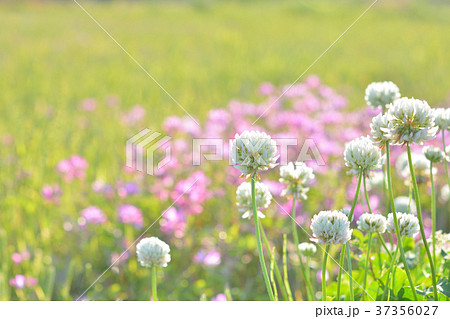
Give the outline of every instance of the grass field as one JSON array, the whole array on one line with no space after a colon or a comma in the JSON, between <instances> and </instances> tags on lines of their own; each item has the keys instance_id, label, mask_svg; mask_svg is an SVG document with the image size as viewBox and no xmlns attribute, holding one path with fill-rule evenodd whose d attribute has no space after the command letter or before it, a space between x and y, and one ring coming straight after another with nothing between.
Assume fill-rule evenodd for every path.
<instances>
[{"instance_id":1,"label":"grass field","mask_svg":"<svg viewBox=\"0 0 450 319\"><path fill-rule=\"evenodd\" d=\"M10 263L1 263L0 299L75 299L109 263L98 251L114 245L114 238L102 233L78 244L79 237L69 237L61 228L70 215L73 220L82 208L92 205L104 206L105 211L114 211L117 203L86 195L90 186L77 181L68 185L58 207L54 208L41 201L41 186L56 179L55 167L60 160L74 154L82 154L90 164L86 180L91 182L100 177L110 180L121 179L125 140L137 131L118 122L119 115L138 104L147 110L142 126L158 130L167 116L185 114L142 69L97 25L73 2L29 1L19 2L1 1L0 6L0 133L3 145L0 154L0 235L4 258L10 259L11 252L29 249L35 258L19 267L38 278L43 290L36 289L27 296L12 291L7 282L18 269ZM372 1L293 1L177 1L95 2L80 0L80 4L195 118L204 121L210 109L225 107L233 99L257 102L262 100L257 91L260 84L267 81L279 86L293 83L366 9ZM364 91L369 82L391 80L398 85L403 95L425 99L433 106L450 101L450 6L443 1L387 1L379 0L305 75L316 74L329 86L348 98L351 109L357 110L365 106ZM212 287L225 284L230 275L225 268L220 278L208 269L192 280L197 268L178 273L168 270L168 282L161 294L167 299L199 299L203 293L209 297L217 293ZM150 276L134 261L128 270L134 275L114 274L117 282L96 285L89 294L94 299L148 299L147 287L139 283ZM157 216L164 207L156 198L134 198L134 204L149 212L148 222ZM265 295L261 282L259 291L250 283L244 288L233 291L238 298L255 299ZM98 100L98 110L87 115L80 110L80 104L86 97ZM107 108L105 100L113 95L119 100L117 108ZM129 240L139 233L131 229L122 229ZM234 228L234 238L239 238L238 231ZM112 226L105 233L115 233ZM250 249L254 249L255 242L249 242Z\"/></svg>"}]
</instances>

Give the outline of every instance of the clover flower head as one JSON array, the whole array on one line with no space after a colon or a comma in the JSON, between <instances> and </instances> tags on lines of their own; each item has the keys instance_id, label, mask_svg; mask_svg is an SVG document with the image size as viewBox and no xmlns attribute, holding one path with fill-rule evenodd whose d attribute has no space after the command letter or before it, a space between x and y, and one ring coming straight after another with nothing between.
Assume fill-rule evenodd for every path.
<instances>
[{"instance_id":1,"label":"clover flower head","mask_svg":"<svg viewBox=\"0 0 450 319\"><path fill-rule=\"evenodd\" d=\"M390 139L385 135L388 130L388 118L387 114L381 114L381 113L374 117L373 116L372 122L370 125L371 133L372 137L371 138L373 142L377 144L380 148L384 148L386 142L390 142Z\"/></svg>"},{"instance_id":2,"label":"clover flower head","mask_svg":"<svg viewBox=\"0 0 450 319\"><path fill-rule=\"evenodd\" d=\"M251 182L244 182L236 189L236 200L239 211L243 213L242 218L246 218L250 219L252 215L252 205L251 186ZM266 216L259 210L265 209L271 204L272 196L269 190L268 186L261 182L256 181L255 186L255 198L257 210L258 217L263 218Z\"/></svg>"},{"instance_id":3,"label":"clover flower head","mask_svg":"<svg viewBox=\"0 0 450 319\"><path fill-rule=\"evenodd\" d=\"M450 234L446 233L442 233L444 232L442 230L438 230L437 232L436 230L435 236L436 242L435 240L436 248L436 253L440 253L442 250L446 253L450 253ZM433 249L432 240L432 236L431 234L427 241L430 245L430 249Z\"/></svg>"},{"instance_id":4,"label":"clover flower head","mask_svg":"<svg viewBox=\"0 0 450 319\"><path fill-rule=\"evenodd\" d=\"M433 114L435 119L435 123L439 128L439 130L449 130L450 128L450 108L435 108L437 109L433 109Z\"/></svg>"},{"instance_id":5,"label":"clover flower head","mask_svg":"<svg viewBox=\"0 0 450 319\"><path fill-rule=\"evenodd\" d=\"M294 163L290 162L287 165L280 167L280 177L279 182L287 184L287 188L281 193L281 197L282 196L292 197L296 199L307 199L306 193L310 190L307 186L315 177L314 173L312 168L308 167L304 162L298 162Z\"/></svg>"},{"instance_id":6,"label":"clover flower head","mask_svg":"<svg viewBox=\"0 0 450 319\"><path fill-rule=\"evenodd\" d=\"M417 182L420 184L425 183L430 180L430 161L423 154L417 153L412 153L411 156ZM406 167L403 163L403 169L401 169L401 165L399 165L398 170L399 170L399 174L405 181L405 185L410 185L410 171L409 166L407 161L406 163ZM433 174L437 174L437 168L433 166Z\"/></svg>"},{"instance_id":7,"label":"clover flower head","mask_svg":"<svg viewBox=\"0 0 450 319\"><path fill-rule=\"evenodd\" d=\"M435 124L433 112L431 108L426 101L405 97L397 100L389 106L388 117L388 129L385 133L386 138L390 139L393 144L417 143L422 145L423 141L433 139L436 135L438 128Z\"/></svg>"},{"instance_id":8,"label":"clover flower head","mask_svg":"<svg viewBox=\"0 0 450 319\"><path fill-rule=\"evenodd\" d=\"M374 233L384 233L386 230L387 225L387 221L385 217L379 214L363 213L357 221L358 229L365 232Z\"/></svg>"},{"instance_id":9,"label":"clover flower head","mask_svg":"<svg viewBox=\"0 0 450 319\"><path fill-rule=\"evenodd\" d=\"M317 252L317 248L314 244L306 242L305 242L298 244L298 248L302 255L306 256L308 257L313 255Z\"/></svg>"},{"instance_id":10,"label":"clover flower head","mask_svg":"<svg viewBox=\"0 0 450 319\"><path fill-rule=\"evenodd\" d=\"M423 148L423 152L425 156L429 161L433 163L437 163L443 161L445 157L444 153L439 147L431 146L427 146Z\"/></svg>"},{"instance_id":11,"label":"clover flower head","mask_svg":"<svg viewBox=\"0 0 450 319\"><path fill-rule=\"evenodd\" d=\"M374 82L368 85L365 91L365 99L367 104L373 108L384 107L389 104L393 102L401 97L398 87L393 82L389 81L382 82Z\"/></svg>"},{"instance_id":12,"label":"clover flower head","mask_svg":"<svg viewBox=\"0 0 450 319\"><path fill-rule=\"evenodd\" d=\"M399 196L394 199L394 204L396 211L405 212L413 214L416 214L417 210L415 200L406 196Z\"/></svg>"},{"instance_id":13,"label":"clover flower head","mask_svg":"<svg viewBox=\"0 0 450 319\"><path fill-rule=\"evenodd\" d=\"M310 240L317 243L328 244L343 244L350 240L352 232L350 228L350 223L347 216L343 213L339 211L336 210L332 211L322 211L317 214L313 216L310 227L313 233L313 238Z\"/></svg>"},{"instance_id":14,"label":"clover flower head","mask_svg":"<svg viewBox=\"0 0 450 319\"><path fill-rule=\"evenodd\" d=\"M369 178L368 182L370 187L383 187L384 180L382 171L374 171L376 172L371 172L370 176L369 174Z\"/></svg>"},{"instance_id":15,"label":"clover flower head","mask_svg":"<svg viewBox=\"0 0 450 319\"><path fill-rule=\"evenodd\" d=\"M171 258L170 254L170 248L167 244L156 237L148 237L143 239L137 244L136 248L137 258L140 263L142 267L147 267L149 268L154 266L161 267L166 267L168 262L170 262Z\"/></svg>"},{"instance_id":16,"label":"clover flower head","mask_svg":"<svg viewBox=\"0 0 450 319\"><path fill-rule=\"evenodd\" d=\"M418 233L420 229L418 220L416 216L407 213L397 212L397 218L401 235L408 237L414 237ZM395 233L394 217L393 213L389 213L387 221L387 230L391 233Z\"/></svg>"},{"instance_id":17,"label":"clover flower head","mask_svg":"<svg viewBox=\"0 0 450 319\"><path fill-rule=\"evenodd\" d=\"M364 173L367 177L370 170L378 169L382 167L383 160L380 149L375 145L369 137L360 137L346 144L344 153L345 165L350 168L349 173L354 174L358 174L362 168Z\"/></svg>"},{"instance_id":18,"label":"clover flower head","mask_svg":"<svg viewBox=\"0 0 450 319\"><path fill-rule=\"evenodd\" d=\"M277 152L276 143L270 136L263 132L255 131L245 131L240 135L236 133L234 140L230 142L230 154L232 162L236 168L241 171L242 175L247 176L256 177L259 170L269 170L277 165L276 160L280 157L276 155Z\"/></svg>"}]
</instances>

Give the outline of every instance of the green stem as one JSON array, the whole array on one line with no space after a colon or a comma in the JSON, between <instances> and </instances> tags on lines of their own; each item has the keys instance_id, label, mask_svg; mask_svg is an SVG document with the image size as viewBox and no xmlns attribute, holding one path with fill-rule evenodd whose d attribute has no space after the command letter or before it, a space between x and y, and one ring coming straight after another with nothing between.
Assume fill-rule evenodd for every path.
<instances>
[{"instance_id":1,"label":"green stem","mask_svg":"<svg viewBox=\"0 0 450 319\"><path fill-rule=\"evenodd\" d=\"M271 254L270 265L270 279L272 283L273 286L274 298L275 301L278 301L278 294L276 285L274 277L274 268L275 260L274 256L275 252L275 246Z\"/></svg>"},{"instance_id":2,"label":"green stem","mask_svg":"<svg viewBox=\"0 0 450 319\"><path fill-rule=\"evenodd\" d=\"M322 271L322 301L326 301L327 300L326 285L326 269L328 253L330 248L330 245L328 244L324 252L323 262Z\"/></svg>"},{"instance_id":3,"label":"green stem","mask_svg":"<svg viewBox=\"0 0 450 319\"><path fill-rule=\"evenodd\" d=\"M367 189L366 182L366 178L364 175L363 180L365 197L367 205L369 212L370 213L372 214L373 212L370 205L368 192ZM391 254L385 244L380 233L377 233L379 239L381 244L383 245L383 247L388 254L390 258L392 258Z\"/></svg>"},{"instance_id":4,"label":"green stem","mask_svg":"<svg viewBox=\"0 0 450 319\"><path fill-rule=\"evenodd\" d=\"M372 234L373 233L369 232L368 244L368 248L367 253L365 264L364 275L363 285L362 300L364 300L365 299L366 291L367 276L369 264L370 253L372 238Z\"/></svg>"},{"instance_id":5,"label":"green stem","mask_svg":"<svg viewBox=\"0 0 450 319\"><path fill-rule=\"evenodd\" d=\"M431 190L431 195L432 197L431 202L432 222L432 238L433 256L433 260L435 266L436 264L436 240L435 236L436 230L436 201L435 188L433 178L433 168L431 160L430 162L430 170Z\"/></svg>"},{"instance_id":6,"label":"green stem","mask_svg":"<svg viewBox=\"0 0 450 319\"><path fill-rule=\"evenodd\" d=\"M345 246L346 252L347 264L349 280L350 299L350 301L354 301L353 281L352 272L352 268L350 252L350 248L348 243L346 243Z\"/></svg>"},{"instance_id":7,"label":"green stem","mask_svg":"<svg viewBox=\"0 0 450 319\"><path fill-rule=\"evenodd\" d=\"M347 256L348 271L349 281L350 297L350 301L354 301L352 270L350 251L348 243L345 243L342 248L340 260L340 264L344 263L343 253L344 249ZM348 218L351 224L356 204L359 196L361 185L362 178L364 173L361 167L359 174L356 191ZM338 290L340 294L341 279L342 271L342 265L340 265L339 273L338 278Z\"/></svg>"},{"instance_id":8,"label":"green stem","mask_svg":"<svg viewBox=\"0 0 450 319\"><path fill-rule=\"evenodd\" d=\"M409 143L408 142L407 147L408 160L410 171L411 179L413 183L415 200L416 200L417 212L417 216L419 221L420 229L422 240L426 250L429 262L431 268L433 285L434 295L435 300L438 301L437 288L436 275L434 267L433 259L428 245L424 227L421 209L421 202L417 182L415 175L414 168L412 161L411 150Z\"/></svg>"},{"instance_id":9,"label":"green stem","mask_svg":"<svg viewBox=\"0 0 450 319\"><path fill-rule=\"evenodd\" d=\"M397 261L397 257L399 250L399 245L397 245L397 247L395 251L392 259L390 268L389 268L387 276L384 290L383 294L382 299L383 300L389 301L390 295L391 294L388 294L390 286L390 277L393 270L396 266ZM386 296L387 294L387 298Z\"/></svg>"},{"instance_id":10,"label":"green stem","mask_svg":"<svg viewBox=\"0 0 450 319\"><path fill-rule=\"evenodd\" d=\"M255 196L256 192L255 187L255 181L253 177L251 179L251 189L253 212L253 216L255 223L255 229L257 245L259 257L261 268L263 274L266 287L270 300L274 302L274 297L270 283L265 263L262 248L260 231L258 215L257 214L256 200Z\"/></svg>"},{"instance_id":11,"label":"green stem","mask_svg":"<svg viewBox=\"0 0 450 319\"><path fill-rule=\"evenodd\" d=\"M342 276L342 271L344 266L345 248L345 243L342 247L340 255L339 268L338 276L337 289L337 300L340 301L341 280Z\"/></svg>"},{"instance_id":12,"label":"green stem","mask_svg":"<svg viewBox=\"0 0 450 319\"><path fill-rule=\"evenodd\" d=\"M397 244L400 250L402 260L407 276L409 282L412 290L415 301L418 301L414 283L413 282L408 265L407 264L405 255L403 247L402 239L399 227L397 215L395 206L394 202L394 198L392 185L392 181L390 163L390 157L389 142L386 142L386 163L388 183L388 187L391 205L391 209L393 214L394 220L394 226L397 238Z\"/></svg>"},{"instance_id":13,"label":"green stem","mask_svg":"<svg viewBox=\"0 0 450 319\"><path fill-rule=\"evenodd\" d=\"M292 300L287 296L289 295L287 291L287 289L282 279L280 270L276 262L274 263L275 279L277 280L278 284L280 287L281 293L282 295L285 300ZM268 253L271 260L274 257L271 250L270 251L270 246L268 241L264 230L261 224L260 223L260 228L261 236L263 240L266 250Z\"/></svg>"},{"instance_id":14,"label":"green stem","mask_svg":"<svg viewBox=\"0 0 450 319\"><path fill-rule=\"evenodd\" d=\"M303 276L305 280L307 292L307 296L310 301L314 300L314 296L313 291L310 280L309 279L306 275L306 273L305 266L303 262L301 253L298 246L299 242L297 230L297 225L295 220L296 216L295 203L295 198L292 199L291 221L294 243L295 244L299 260L301 271Z\"/></svg>"},{"instance_id":15,"label":"green stem","mask_svg":"<svg viewBox=\"0 0 450 319\"><path fill-rule=\"evenodd\" d=\"M288 296L288 300L292 301L293 299L291 290L288 277L287 264L287 235L285 234L283 234L283 273L284 285Z\"/></svg>"},{"instance_id":16,"label":"green stem","mask_svg":"<svg viewBox=\"0 0 450 319\"><path fill-rule=\"evenodd\" d=\"M448 166L447 157L446 149L445 138L445 130L442 130L442 139L444 155L444 165L446 174L447 182L450 189L450 179Z\"/></svg>"},{"instance_id":17,"label":"green stem","mask_svg":"<svg viewBox=\"0 0 450 319\"><path fill-rule=\"evenodd\" d=\"M156 266L153 266L152 269L152 295L153 301L158 301L157 292L157 271Z\"/></svg>"}]
</instances>

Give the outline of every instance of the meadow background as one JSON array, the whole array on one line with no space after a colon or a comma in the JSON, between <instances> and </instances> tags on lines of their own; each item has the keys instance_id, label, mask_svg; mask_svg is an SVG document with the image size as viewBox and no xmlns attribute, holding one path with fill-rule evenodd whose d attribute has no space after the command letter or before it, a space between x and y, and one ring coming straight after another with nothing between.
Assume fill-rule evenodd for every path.
<instances>
[{"instance_id":1,"label":"meadow background","mask_svg":"<svg viewBox=\"0 0 450 319\"><path fill-rule=\"evenodd\" d=\"M99 206L112 221L121 199L107 199L91 192L91 183L100 178L109 181L123 180L124 148L126 139L145 127L160 131L166 116L184 116L183 112L73 1L0 1L0 135L1 139L0 164L0 299L75 299L110 265L111 254L123 251L117 243L123 237L132 242L140 233L139 229L114 223L88 231L76 227L81 210L92 205ZM372 1L205 1L80 1L79 1L119 43L190 113L203 122L211 109L225 107L232 100L257 102L262 100L257 88L265 81L279 87L293 82L369 5ZM391 80L399 86L402 94L427 100L431 106L450 104L450 7L447 1L380 1L305 75L316 74L326 84L347 98L350 110L365 109L364 89L372 81ZM162 299L179 300L209 299L229 288L234 299L253 299L266 298L254 253L256 244L250 232L241 234L231 189L228 206L218 203L209 204L204 212L189 223L190 234L182 239L163 237L172 247L172 261L161 276L160 293ZM125 264L110 271L85 295L87 299L129 299L148 300L150 296L150 271L140 268L132 255ZM59 161L78 153L90 163L85 179L66 184L54 168ZM127 201L143 210L144 225L150 225L168 205L158 200L147 190ZM205 240L221 251L222 263L216 267L204 267L191 260ZM41 195L43 184L57 183L64 189L59 204L47 203ZM142 105L147 112L138 126L123 125L120 117L136 105ZM9 282L18 273L38 279L38 284L23 290L11 288ZM29 251L30 258L17 265L10 259L13 252ZM96 109L92 112L83 111L83 99L96 99ZM289 227L284 221L277 221L279 227ZM159 230L154 228L149 235L160 235ZM315 208L320 206L320 197L316 197ZM445 218L441 226L448 232ZM145 183L153 184L149 176Z\"/></svg>"}]
</instances>

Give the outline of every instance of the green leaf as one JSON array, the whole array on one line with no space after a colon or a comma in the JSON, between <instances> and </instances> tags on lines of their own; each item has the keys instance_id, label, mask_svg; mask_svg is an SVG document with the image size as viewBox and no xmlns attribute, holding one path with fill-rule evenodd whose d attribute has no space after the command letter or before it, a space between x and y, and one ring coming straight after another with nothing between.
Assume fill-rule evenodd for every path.
<instances>
[{"instance_id":1,"label":"green leaf","mask_svg":"<svg viewBox=\"0 0 450 319\"><path fill-rule=\"evenodd\" d=\"M449 280L445 277L441 277L437 283L437 290L439 294L443 296L450 297L450 284ZM423 290L416 289L417 293L424 296L432 295L433 293L433 286L431 286Z\"/></svg>"},{"instance_id":2,"label":"green leaf","mask_svg":"<svg viewBox=\"0 0 450 319\"><path fill-rule=\"evenodd\" d=\"M397 296L400 290L405 282L407 278L406 272L402 269L400 268L396 268L394 271L395 274L392 289L395 295Z\"/></svg>"}]
</instances>

